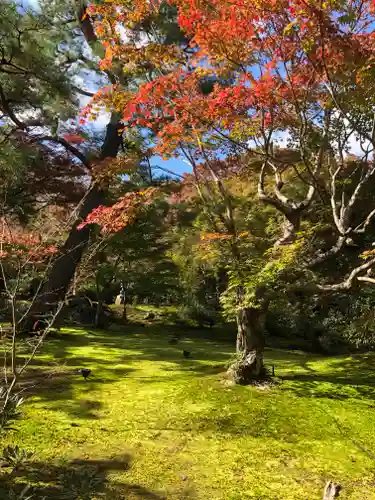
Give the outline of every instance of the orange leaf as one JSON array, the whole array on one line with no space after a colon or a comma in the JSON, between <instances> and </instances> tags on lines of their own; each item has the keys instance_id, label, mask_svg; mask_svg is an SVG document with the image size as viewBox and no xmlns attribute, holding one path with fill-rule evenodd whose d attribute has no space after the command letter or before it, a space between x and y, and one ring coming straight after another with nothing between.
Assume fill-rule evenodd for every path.
<instances>
[{"instance_id":1,"label":"orange leaf","mask_svg":"<svg viewBox=\"0 0 375 500\"><path fill-rule=\"evenodd\" d=\"M86 141L85 140L82 136L75 134L65 134L63 137L65 140L71 143L76 144L81 144Z\"/></svg>"}]
</instances>

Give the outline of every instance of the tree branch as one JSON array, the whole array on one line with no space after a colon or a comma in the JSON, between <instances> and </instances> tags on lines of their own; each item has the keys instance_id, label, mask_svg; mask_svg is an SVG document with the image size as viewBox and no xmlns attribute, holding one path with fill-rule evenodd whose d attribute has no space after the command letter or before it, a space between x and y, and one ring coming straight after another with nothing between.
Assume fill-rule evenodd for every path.
<instances>
[{"instance_id":1,"label":"tree branch","mask_svg":"<svg viewBox=\"0 0 375 500\"><path fill-rule=\"evenodd\" d=\"M184 176L175 172L164 167L162 167L158 165L154 166L151 166L151 169L154 170L160 170L167 173L180 178L183 179L184 179Z\"/></svg>"},{"instance_id":2,"label":"tree branch","mask_svg":"<svg viewBox=\"0 0 375 500\"><path fill-rule=\"evenodd\" d=\"M20 120L18 118L11 108L7 99L6 98L3 88L0 83L0 102L2 109L6 114L20 129L24 130L26 127L24 123Z\"/></svg>"},{"instance_id":3,"label":"tree branch","mask_svg":"<svg viewBox=\"0 0 375 500\"><path fill-rule=\"evenodd\" d=\"M259 176L258 189L258 196L261 201L272 206L278 210L286 216L290 214L290 207L285 204L278 199L271 197L266 194L264 184L265 180L266 168L269 161L265 160L261 167L261 171Z\"/></svg>"},{"instance_id":4,"label":"tree branch","mask_svg":"<svg viewBox=\"0 0 375 500\"><path fill-rule=\"evenodd\" d=\"M365 277L358 277L357 280L363 282L369 282L367 283L375 284L375 278L370 278L372 277L363 276Z\"/></svg>"},{"instance_id":5,"label":"tree branch","mask_svg":"<svg viewBox=\"0 0 375 500\"><path fill-rule=\"evenodd\" d=\"M370 259L364 264L353 269L346 280L342 282L337 284L327 285L317 285L318 290L323 291L329 292L338 291L343 291L351 289L356 279L359 281L367 281L370 279L367 277L358 277L359 274L375 265L375 258Z\"/></svg>"},{"instance_id":6,"label":"tree branch","mask_svg":"<svg viewBox=\"0 0 375 500\"><path fill-rule=\"evenodd\" d=\"M358 234L363 233L365 233L366 229L370 223L371 223L373 218L375 215L375 209L368 214L368 215L365 220L354 229L354 232Z\"/></svg>"},{"instance_id":7,"label":"tree branch","mask_svg":"<svg viewBox=\"0 0 375 500\"><path fill-rule=\"evenodd\" d=\"M78 87L74 85L71 86L72 90L73 90L78 93L85 96L92 97L96 94L95 93L88 91L85 90Z\"/></svg>"},{"instance_id":8,"label":"tree branch","mask_svg":"<svg viewBox=\"0 0 375 500\"><path fill-rule=\"evenodd\" d=\"M368 180L374 175L375 171L375 165L372 165L369 169L366 174L357 185L346 207L343 212L343 218L342 223L344 227L350 223L350 219L354 208L354 206ZM350 229L348 227L347 231Z\"/></svg>"},{"instance_id":9,"label":"tree branch","mask_svg":"<svg viewBox=\"0 0 375 500\"><path fill-rule=\"evenodd\" d=\"M50 136L41 136L43 137L38 137L34 140L43 141L47 141L62 145L68 151L80 160L84 166L90 170L91 170L91 165L89 161L87 160L86 156L75 147L65 140L66 139Z\"/></svg>"},{"instance_id":10,"label":"tree branch","mask_svg":"<svg viewBox=\"0 0 375 500\"><path fill-rule=\"evenodd\" d=\"M337 240L336 244L328 250L326 252L320 253L314 258L308 262L308 267L314 267L324 262L331 257L332 257L338 254L343 247L346 240L346 237L340 235Z\"/></svg>"}]
</instances>

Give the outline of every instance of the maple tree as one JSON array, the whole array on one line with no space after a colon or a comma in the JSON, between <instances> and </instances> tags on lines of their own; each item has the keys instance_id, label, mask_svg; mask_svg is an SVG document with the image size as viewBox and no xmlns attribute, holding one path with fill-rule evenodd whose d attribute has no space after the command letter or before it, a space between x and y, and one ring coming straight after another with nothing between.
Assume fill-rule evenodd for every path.
<instances>
[{"instance_id":1,"label":"maple tree","mask_svg":"<svg viewBox=\"0 0 375 500\"><path fill-rule=\"evenodd\" d=\"M272 294L264 279L247 286L235 242L238 236L233 209L233 200L225 185L226 173L236 165L240 168L244 157L254 162L254 170L258 175L258 198L273 208L285 219L279 237L275 243L272 279L277 279L312 243L307 234L301 236L301 224L314 203L320 200L329 208L335 241L316 253L304 267L316 266L337 255L371 224L375 211L371 209L360 220L356 211L357 205L375 173L373 154L375 144L374 89L374 33L375 7L371 0L331 0L318 2L311 0L258 0L254 2L231 0L170 0L167 4L175 9L178 24L186 37L186 44L173 44L163 51L158 41L135 48L134 39L121 37L117 25L127 32L159 14L167 3L142 0L120 1L91 6L90 15L98 14L98 31L106 49L103 65L121 64L126 69L138 55L147 64L158 68L158 73L134 92L115 86L94 97L93 105L112 105L122 114L125 127L146 127L155 138L155 150L164 156L183 155L191 166L196 185L208 206L215 192L226 209L216 220L216 231L232 238L233 267L232 280L239 326L237 347L241 358L236 370L240 382L263 373L263 347L262 320ZM373 255L352 268L344 280L338 283L310 283L315 292L347 290L359 281L371 281L367 274L375 262ZM362 152L356 163L361 173L354 181L344 182L348 175L346 156L353 140L357 140ZM286 140L293 155L280 154L282 139ZM294 191L290 189L292 179L301 185ZM200 189L204 178L205 193Z\"/></svg>"}]
</instances>

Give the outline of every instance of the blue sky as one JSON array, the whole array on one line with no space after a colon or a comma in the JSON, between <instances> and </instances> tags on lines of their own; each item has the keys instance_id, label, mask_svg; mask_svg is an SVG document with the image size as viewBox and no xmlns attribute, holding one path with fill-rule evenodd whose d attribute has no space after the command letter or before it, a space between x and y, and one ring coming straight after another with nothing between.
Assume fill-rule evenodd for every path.
<instances>
[{"instance_id":1,"label":"blue sky","mask_svg":"<svg viewBox=\"0 0 375 500\"><path fill-rule=\"evenodd\" d=\"M39 0L20 0L16 3L18 3L26 8L32 8L36 10L38 10L39 6Z\"/></svg>"},{"instance_id":2,"label":"blue sky","mask_svg":"<svg viewBox=\"0 0 375 500\"><path fill-rule=\"evenodd\" d=\"M181 159L175 159L163 160L161 157L155 156L151 158L151 165L155 166L158 165L178 174L181 174L185 172L191 172L191 167Z\"/></svg>"}]
</instances>

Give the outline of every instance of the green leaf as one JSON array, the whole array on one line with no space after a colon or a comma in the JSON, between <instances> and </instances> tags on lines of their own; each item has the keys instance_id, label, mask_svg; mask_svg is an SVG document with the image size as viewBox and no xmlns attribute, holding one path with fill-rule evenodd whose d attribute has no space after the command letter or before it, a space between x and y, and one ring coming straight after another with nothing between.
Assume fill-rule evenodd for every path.
<instances>
[{"instance_id":1,"label":"green leaf","mask_svg":"<svg viewBox=\"0 0 375 500\"><path fill-rule=\"evenodd\" d=\"M297 19L295 19L286 26L283 31L283 34L286 36L290 35L295 29L296 23L298 22Z\"/></svg>"}]
</instances>

